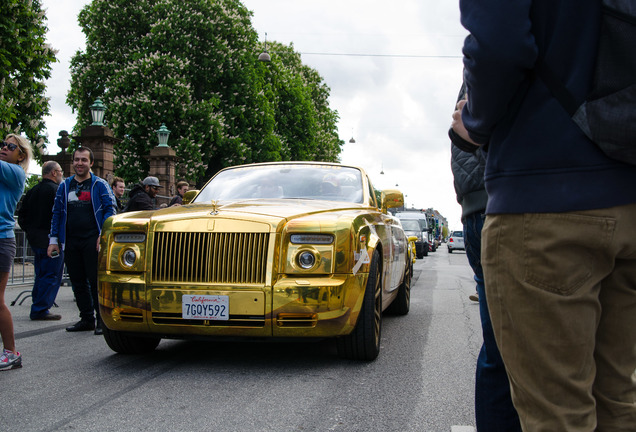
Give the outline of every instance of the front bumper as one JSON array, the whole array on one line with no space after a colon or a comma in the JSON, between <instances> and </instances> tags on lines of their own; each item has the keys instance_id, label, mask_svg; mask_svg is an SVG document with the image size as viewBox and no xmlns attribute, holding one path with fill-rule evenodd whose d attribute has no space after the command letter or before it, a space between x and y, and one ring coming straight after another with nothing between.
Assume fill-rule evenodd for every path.
<instances>
[{"instance_id":1,"label":"front bumper","mask_svg":"<svg viewBox=\"0 0 636 432\"><path fill-rule=\"evenodd\" d=\"M142 274L132 275L113 274L109 272L99 272L99 299L101 316L105 325L112 330L170 338L209 337L227 336L240 337L334 337L348 334L354 329L361 306L368 273L303 278L295 277L282 277L272 286L184 285L147 284ZM202 320L183 320L182 315L182 298L183 294L208 295L227 295L229 299L229 321Z\"/></svg>"}]
</instances>

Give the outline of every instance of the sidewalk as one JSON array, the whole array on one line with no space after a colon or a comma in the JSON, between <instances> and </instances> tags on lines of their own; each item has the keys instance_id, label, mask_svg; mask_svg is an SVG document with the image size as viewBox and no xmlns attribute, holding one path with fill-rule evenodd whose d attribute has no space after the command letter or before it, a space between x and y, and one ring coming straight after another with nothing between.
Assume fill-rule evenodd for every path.
<instances>
[{"instance_id":1,"label":"sidewalk","mask_svg":"<svg viewBox=\"0 0 636 432\"><path fill-rule=\"evenodd\" d=\"M22 338L51 331L62 330L79 320L79 312L76 306L72 289L70 285L61 285L55 302L59 307L52 306L51 313L60 314L63 318L59 321L32 321L29 317L32 302L31 297L26 298L22 303L23 296L30 294L32 284L28 285L21 285L7 286L5 293L5 300L13 318L14 332L16 339ZM21 292L26 290L29 293L22 294L13 307L11 304Z\"/></svg>"}]
</instances>

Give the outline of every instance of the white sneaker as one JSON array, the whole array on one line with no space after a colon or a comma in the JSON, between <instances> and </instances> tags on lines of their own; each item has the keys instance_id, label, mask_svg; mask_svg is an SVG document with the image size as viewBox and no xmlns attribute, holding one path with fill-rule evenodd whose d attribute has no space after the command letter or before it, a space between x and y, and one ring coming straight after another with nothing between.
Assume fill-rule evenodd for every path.
<instances>
[{"instance_id":1,"label":"white sneaker","mask_svg":"<svg viewBox=\"0 0 636 432\"><path fill-rule=\"evenodd\" d=\"M0 357L0 371L8 370L12 369L21 368L22 366L22 360L20 352L15 352L8 350L4 349L2 354Z\"/></svg>"}]
</instances>

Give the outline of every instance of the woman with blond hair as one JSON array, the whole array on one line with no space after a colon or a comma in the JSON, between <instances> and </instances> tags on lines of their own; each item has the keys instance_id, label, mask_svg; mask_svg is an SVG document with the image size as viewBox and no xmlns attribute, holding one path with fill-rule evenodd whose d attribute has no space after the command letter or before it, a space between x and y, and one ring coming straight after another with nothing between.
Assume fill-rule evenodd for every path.
<instances>
[{"instance_id":1,"label":"woman with blond hair","mask_svg":"<svg viewBox=\"0 0 636 432\"><path fill-rule=\"evenodd\" d=\"M26 180L26 174L32 155L31 146L27 140L15 134L8 134L0 145L0 333L4 346L0 359L0 371L18 368L22 366L22 359L20 353L16 350L12 318L11 314L5 302L5 292L16 249L14 230L15 221L14 216L17 204L23 192Z\"/></svg>"}]
</instances>

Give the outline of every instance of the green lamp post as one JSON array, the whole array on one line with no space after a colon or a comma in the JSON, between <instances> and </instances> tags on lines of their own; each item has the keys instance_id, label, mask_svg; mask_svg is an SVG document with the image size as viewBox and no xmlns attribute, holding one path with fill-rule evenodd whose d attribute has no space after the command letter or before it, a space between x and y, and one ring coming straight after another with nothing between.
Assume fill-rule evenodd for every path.
<instances>
[{"instance_id":1,"label":"green lamp post","mask_svg":"<svg viewBox=\"0 0 636 432\"><path fill-rule=\"evenodd\" d=\"M98 97L90 107L91 115L93 121L92 126L104 126L103 121L106 108L105 106Z\"/></svg>"},{"instance_id":2,"label":"green lamp post","mask_svg":"<svg viewBox=\"0 0 636 432\"><path fill-rule=\"evenodd\" d=\"M159 142L158 147L170 147L167 145L169 134L170 136L170 129L169 131L163 122L161 126L156 132Z\"/></svg>"}]
</instances>

